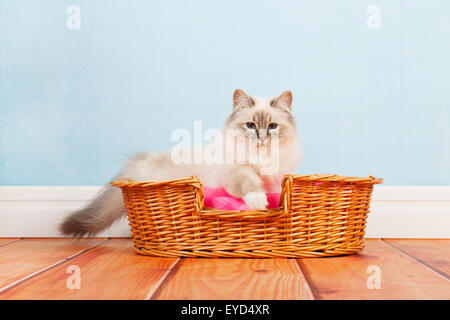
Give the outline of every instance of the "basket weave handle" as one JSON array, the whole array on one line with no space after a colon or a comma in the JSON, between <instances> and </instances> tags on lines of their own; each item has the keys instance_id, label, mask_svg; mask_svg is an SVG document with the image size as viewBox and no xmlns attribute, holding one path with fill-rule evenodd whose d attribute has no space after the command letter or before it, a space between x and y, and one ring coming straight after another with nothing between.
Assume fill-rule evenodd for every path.
<instances>
[{"instance_id":1,"label":"basket weave handle","mask_svg":"<svg viewBox=\"0 0 450 320\"><path fill-rule=\"evenodd\" d=\"M211 208L206 208L198 212L199 217L203 218L233 220L257 220L276 219L281 218L285 216L284 209L280 208L265 210L239 211L228 211Z\"/></svg>"},{"instance_id":2,"label":"basket weave handle","mask_svg":"<svg viewBox=\"0 0 450 320\"><path fill-rule=\"evenodd\" d=\"M234 211L229 211L211 208L203 208L203 210L199 210L197 213L199 217L206 218L215 219L238 220L255 220L278 219L288 216L289 210L290 195L292 184L292 178L288 178L283 181L283 187L282 192L280 196L280 205L278 208L263 210ZM203 194L202 190L199 190L201 194L202 202L203 204Z\"/></svg>"}]
</instances>

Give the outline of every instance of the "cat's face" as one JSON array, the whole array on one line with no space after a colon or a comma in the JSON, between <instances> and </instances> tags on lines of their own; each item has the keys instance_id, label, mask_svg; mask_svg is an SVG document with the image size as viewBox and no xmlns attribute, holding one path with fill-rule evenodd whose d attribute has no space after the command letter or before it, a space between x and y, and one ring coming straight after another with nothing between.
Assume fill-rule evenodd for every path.
<instances>
[{"instance_id":1,"label":"cat's face","mask_svg":"<svg viewBox=\"0 0 450 320\"><path fill-rule=\"evenodd\" d=\"M297 137L295 121L291 113L292 101L292 93L288 91L283 92L278 98L265 98L251 97L247 95L241 90L237 89L234 93L233 100L233 111L226 122L225 128L233 130L236 135L244 137L250 145L255 145L262 148L276 144L280 146Z\"/></svg>"}]
</instances>

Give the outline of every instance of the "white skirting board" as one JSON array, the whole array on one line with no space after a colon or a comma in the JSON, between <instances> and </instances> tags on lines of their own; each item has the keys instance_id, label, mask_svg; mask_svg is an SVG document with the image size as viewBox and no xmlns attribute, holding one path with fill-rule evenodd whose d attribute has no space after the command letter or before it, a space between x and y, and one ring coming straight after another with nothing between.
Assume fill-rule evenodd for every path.
<instances>
[{"instance_id":1,"label":"white skirting board","mask_svg":"<svg viewBox=\"0 0 450 320\"><path fill-rule=\"evenodd\" d=\"M375 186L366 229L366 237L397 238L450 238L450 186ZM0 237L60 237L56 225L71 211L79 208L91 200L101 188L96 186L0 186ZM127 219L123 219L98 236L121 237L129 237L130 235Z\"/></svg>"}]
</instances>

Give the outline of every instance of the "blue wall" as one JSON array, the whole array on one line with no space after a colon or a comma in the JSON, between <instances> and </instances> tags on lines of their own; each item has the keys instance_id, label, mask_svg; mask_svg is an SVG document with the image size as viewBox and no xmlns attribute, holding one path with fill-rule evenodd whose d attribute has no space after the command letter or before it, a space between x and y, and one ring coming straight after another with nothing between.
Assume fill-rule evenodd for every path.
<instances>
[{"instance_id":1,"label":"blue wall","mask_svg":"<svg viewBox=\"0 0 450 320\"><path fill-rule=\"evenodd\" d=\"M304 146L304 160L297 173L327 172L348 175L374 175L384 177L386 184L450 185L450 2L446 0L424 1L349 1L246 1L156 1L19 0L0 2L0 185L95 185L104 183L117 172L127 156L139 151L150 149L161 151L175 145L169 138L175 128L192 128L194 120L201 120L210 128L219 127L231 109L231 97L234 88L241 88L254 95L273 96L288 88L294 92L294 109ZM81 30L70 30L66 27L67 7L76 3L81 9ZM378 5L381 10L381 30L370 30L366 25L369 4Z\"/></svg>"}]
</instances>

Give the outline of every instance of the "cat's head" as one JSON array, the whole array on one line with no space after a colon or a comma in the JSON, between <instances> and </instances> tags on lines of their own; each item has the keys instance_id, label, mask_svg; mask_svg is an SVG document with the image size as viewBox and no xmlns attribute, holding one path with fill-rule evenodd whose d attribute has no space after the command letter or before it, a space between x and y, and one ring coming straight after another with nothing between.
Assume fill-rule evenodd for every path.
<instances>
[{"instance_id":1,"label":"cat's head","mask_svg":"<svg viewBox=\"0 0 450 320\"><path fill-rule=\"evenodd\" d=\"M250 143L262 147L273 145L275 143L280 146L289 142L297 138L296 125L291 111L292 107L292 95L291 91L285 91L279 96L275 98L262 98L250 96L240 89L235 89L233 97L233 111L227 120L225 125L225 129L232 130L238 135L245 137Z\"/></svg>"}]
</instances>

